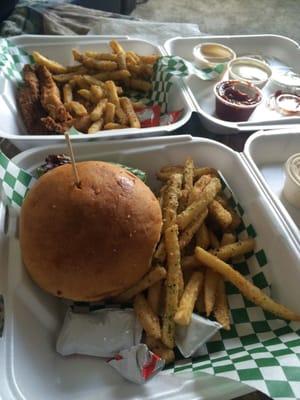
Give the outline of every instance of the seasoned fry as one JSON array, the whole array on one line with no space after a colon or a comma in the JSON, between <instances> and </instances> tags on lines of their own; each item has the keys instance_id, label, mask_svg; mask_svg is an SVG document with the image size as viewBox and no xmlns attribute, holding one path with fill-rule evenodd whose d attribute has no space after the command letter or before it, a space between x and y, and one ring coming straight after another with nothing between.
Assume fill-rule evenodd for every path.
<instances>
[{"instance_id":1,"label":"seasoned fry","mask_svg":"<svg viewBox=\"0 0 300 400\"><path fill-rule=\"evenodd\" d=\"M140 64L140 58L136 53L132 51L128 51L127 53L126 51L126 57L130 59L131 60L135 60L133 61L137 64Z\"/></svg>"},{"instance_id":2,"label":"seasoned fry","mask_svg":"<svg viewBox=\"0 0 300 400\"><path fill-rule=\"evenodd\" d=\"M204 189L201 197L199 200L195 201L189 206L180 214L177 217L177 223L180 230L182 230L203 211L214 198L221 189L221 184L219 178L212 178L208 185Z\"/></svg>"},{"instance_id":3,"label":"seasoned fry","mask_svg":"<svg viewBox=\"0 0 300 400\"><path fill-rule=\"evenodd\" d=\"M109 44L113 52L117 54L120 53L126 54L124 49L119 42L115 40L111 40Z\"/></svg>"},{"instance_id":4,"label":"seasoned fry","mask_svg":"<svg viewBox=\"0 0 300 400\"><path fill-rule=\"evenodd\" d=\"M69 72L64 74L53 75L53 78L56 82L60 83L64 83L68 82L74 78L75 77L87 72L87 70L84 66L80 66L80 68L77 68L77 70L73 72Z\"/></svg>"},{"instance_id":5,"label":"seasoned fry","mask_svg":"<svg viewBox=\"0 0 300 400\"><path fill-rule=\"evenodd\" d=\"M108 99L109 102L115 104L116 106L120 105L120 101L118 96L115 83L112 81L110 80L105 82L105 88Z\"/></svg>"},{"instance_id":6,"label":"seasoned fry","mask_svg":"<svg viewBox=\"0 0 300 400\"><path fill-rule=\"evenodd\" d=\"M86 115L82 117L77 117L74 121L74 126L78 131L82 132L87 133L90 126L92 122L91 123L90 116L88 115Z\"/></svg>"},{"instance_id":7,"label":"seasoned fry","mask_svg":"<svg viewBox=\"0 0 300 400\"><path fill-rule=\"evenodd\" d=\"M142 64L128 64L127 68L132 74L134 76L138 77L142 79L147 79L151 78L153 72L153 68L152 65Z\"/></svg>"},{"instance_id":8,"label":"seasoned fry","mask_svg":"<svg viewBox=\"0 0 300 400\"><path fill-rule=\"evenodd\" d=\"M199 200L204 189L211 180L212 179L211 175L202 175L195 183L188 197L188 205L197 200Z\"/></svg>"},{"instance_id":9,"label":"seasoned fry","mask_svg":"<svg viewBox=\"0 0 300 400\"><path fill-rule=\"evenodd\" d=\"M120 105L116 105L116 106L115 112L116 118L121 125L127 126L129 121L128 122L128 117L126 113L125 113Z\"/></svg>"},{"instance_id":10,"label":"seasoned fry","mask_svg":"<svg viewBox=\"0 0 300 400\"><path fill-rule=\"evenodd\" d=\"M67 84L66 83L63 87L63 100L64 104L71 102L73 100L73 96L72 89L71 85Z\"/></svg>"},{"instance_id":11,"label":"seasoned fry","mask_svg":"<svg viewBox=\"0 0 300 400\"><path fill-rule=\"evenodd\" d=\"M117 62L117 54L105 53L101 53L93 51L86 51L84 54L85 56L96 59L96 60L100 60L113 61Z\"/></svg>"},{"instance_id":12,"label":"seasoned fry","mask_svg":"<svg viewBox=\"0 0 300 400\"><path fill-rule=\"evenodd\" d=\"M93 121L94 122L100 120L104 112L105 107L107 103L107 99L103 99L99 101L99 102L96 106L92 111L90 114L91 121Z\"/></svg>"},{"instance_id":13,"label":"seasoned fry","mask_svg":"<svg viewBox=\"0 0 300 400\"><path fill-rule=\"evenodd\" d=\"M134 102L132 101L131 100L132 104L132 105L135 111L141 110L145 108L147 106L141 101Z\"/></svg>"},{"instance_id":14,"label":"seasoned fry","mask_svg":"<svg viewBox=\"0 0 300 400\"><path fill-rule=\"evenodd\" d=\"M179 245L181 250L182 250L189 244L192 239L194 235L198 230L199 228L203 223L208 214L208 210L206 208L195 220L191 222L184 231L180 234L179 241Z\"/></svg>"},{"instance_id":15,"label":"seasoned fry","mask_svg":"<svg viewBox=\"0 0 300 400\"><path fill-rule=\"evenodd\" d=\"M80 75L77 75L73 77L69 82L72 87L76 87L77 86L82 89L86 89L89 90L90 86L88 82L86 81L84 77Z\"/></svg>"},{"instance_id":16,"label":"seasoned fry","mask_svg":"<svg viewBox=\"0 0 300 400\"><path fill-rule=\"evenodd\" d=\"M208 268L205 272L204 289L204 301L206 314L208 317L211 313L213 309L215 302L217 288L220 277L220 275L213 271L209 269Z\"/></svg>"},{"instance_id":17,"label":"seasoned fry","mask_svg":"<svg viewBox=\"0 0 300 400\"><path fill-rule=\"evenodd\" d=\"M130 127L135 128L141 128L140 122L134 110L130 101L127 97L124 97L120 98L120 104L122 108L125 112L127 114L130 126Z\"/></svg>"},{"instance_id":18,"label":"seasoned fry","mask_svg":"<svg viewBox=\"0 0 300 400\"><path fill-rule=\"evenodd\" d=\"M114 121L115 113L115 108L116 108L115 104L108 102L106 105L104 115L104 122L105 124L112 123Z\"/></svg>"},{"instance_id":19,"label":"seasoned fry","mask_svg":"<svg viewBox=\"0 0 300 400\"><path fill-rule=\"evenodd\" d=\"M192 158L188 157L186 161L185 160L185 164L183 172L183 188L180 200L180 209L184 209L188 203L188 199L193 188L194 165Z\"/></svg>"},{"instance_id":20,"label":"seasoned fry","mask_svg":"<svg viewBox=\"0 0 300 400\"><path fill-rule=\"evenodd\" d=\"M147 299L150 306L155 314L159 315L160 313L160 308L162 297L161 299L163 281L161 279L149 287L147 295Z\"/></svg>"},{"instance_id":21,"label":"seasoned fry","mask_svg":"<svg viewBox=\"0 0 300 400\"><path fill-rule=\"evenodd\" d=\"M203 223L199 228L198 232L196 234L196 245L197 245L205 249L209 248L210 244L210 240L209 233L207 227L205 223Z\"/></svg>"},{"instance_id":22,"label":"seasoned fry","mask_svg":"<svg viewBox=\"0 0 300 400\"><path fill-rule=\"evenodd\" d=\"M199 247L196 247L195 252L196 257L201 263L217 272L223 276L223 278L229 281L241 291L244 296L255 304L283 319L290 320L300 321L300 315L290 310L284 306L276 302L269 297L257 287L255 286L238 272L229 265L214 255Z\"/></svg>"},{"instance_id":23,"label":"seasoned fry","mask_svg":"<svg viewBox=\"0 0 300 400\"><path fill-rule=\"evenodd\" d=\"M86 109L83 105L76 101L71 101L65 105L67 110L74 113L76 115L80 117L84 116L87 114L87 110Z\"/></svg>"},{"instance_id":24,"label":"seasoned fry","mask_svg":"<svg viewBox=\"0 0 300 400\"><path fill-rule=\"evenodd\" d=\"M177 210L178 206L179 198L181 191L182 180L183 178L182 174L173 174L170 178L169 182L164 195L163 214L163 232L170 226L174 224L176 221Z\"/></svg>"},{"instance_id":25,"label":"seasoned fry","mask_svg":"<svg viewBox=\"0 0 300 400\"><path fill-rule=\"evenodd\" d=\"M57 62L49 59L38 52L37 51L33 51L32 54L34 60L37 64L45 66L51 72L57 74L63 74L67 73L67 68Z\"/></svg>"},{"instance_id":26,"label":"seasoned fry","mask_svg":"<svg viewBox=\"0 0 300 400\"><path fill-rule=\"evenodd\" d=\"M174 336L175 330L174 316L176 313L178 305L179 285L178 275L181 273L180 258L180 252L178 240L178 228L176 224L168 228L165 232L165 243L167 255L167 262L168 266L166 284L166 300L165 309L163 317L162 334L162 342L170 349L174 348L175 344Z\"/></svg>"},{"instance_id":27,"label":"seasoned fry","mask_svg":"<svg viewBox=\"0 0 300 400\"><path fill-rule=\"evenodd\" d=\"M184 166L167 166L165 167L164 167L156 174L158 179L162 181L167 181L170 177L170 175L176 172L177 173L183 173ZM218 176L217 172L214 168L208 167L204 167L200 168L195 168L194 173L194 179L198 179L199 178L203 175L207 175Z\"/></svg>"},{"instance_id":28,"label":"seasoned fry","mask_svg":"<svg viewBox=\"0 0 300 400\"><path fill-rule=\"evenodd\" d=\"M116 61L118 65L118 69L124 70L127 69L126 62L126 57L124 53L119 52L117 55L117 59Z\"/></svg>"},{"instance_id":29,"label":"seasoned fry","mask_svg":"<svg viewBox=\"0 0 300 400\"><path fill-rule=\"evenodd\" d=\"M76 92L85 99L89 101L91 101L91 91L87 89L80 89Z\"/></svg>"},{"instance_id":30,"label":"seasoned fry","mask_svg":"<svg viewBox=\"0 0 300 400\"><path fill-rule=\"evenodd\" d=\"M112 122L110 122L106 124L105 123L104 130L107 130L122 129L127 127L118 123Z\"/></svg>"},{"instance_id":31,"label":"seasoned fry","mask_svg":"<svg viewBox=\"0 0 300 400\"><path fill-rule=\"evenodd\" d=\"M218 284L214 309L214 314L217 321L222 325L225 330L230 330L230 323L229 310L225 289L225 284L223 278L220 278Z\"/></svg>"},{"instance_id":32,"label":"seasoned fry","mask_svg":"<svg viewBox=\"0 0 300 400\"><path fill-rule=\"evenodd\" d=\"M111 80L116 81L123 81L128 79L131 75L129 71L127 70L116 70L118 71L103 72L92 75L97 79L103 81Z\"/></svg>"},{"instance_id":33,"label":"seasoned fry","mask_svg":"<svg viewBox=\"0 0 300 400\"><path fill-rule=\"evenodd\" d=\"M80 65L69 65L71 66L66 66L67 72L67 73L71 73L73 72L78 74L82 74L87 72L88 70L84 66Z\"/></svg>"},{"instance_id":34,"label":"seasoned fry","mask_svg":"<svg viewBox=\"0 0 300 400\"><path fill-rule=\"evenodd\" d=\"M185 286L183 274L182 270L180 270L178 276L178 305L180 301L184 291L184 286Z\"/></svg>"},{"instance_id":35,"label":"seasoned fry","mask_svg":"<svg viewBox=\"0 0 300 400\"><path fill-rule=\"evenodd\" d=\"M146 92L150 91L152 87L151 83L145 80L139 79L130 78L127 82L128 86L133 89L140 91Z\"/></svg>"},{"instance_id":36,"label":"seasoned fry","mask_svg":"<svg viewBox=\"0 0 300 400\"><path fill-rule=\"evenodd\" d=\"M254 250L255 244L255 243L254 239L250 238L230 244L223 246L216 250L211 250L211 253L220 259L225 261L231 258L243 255L248 253Z\"/></svg>"},{"instance_id":37,"label":"seasoned fry","mask_svg":"<svg viewBox=\"0 0 300 400\"><path fill-rule=\"evenodd\" d=\"M174 318L175 323L181 325L186 326L190 324L192 314L199 292L201 286L203 281L203 272L194 272L188 282L183 294L178 308Z\"/></svg>"},{"instance_id":38,"label":"seasoned fry","mask_svg":"<svg viewBox=\"0 0 300 400\"><path fill-rule=\"evenodd\" d=\"M96 121L90 125L89 129L88 130L88 134L92 134L97 132L101 130L103 126L104 123L102 117L100 120Z\"/></svg>"},{"instance_id":39,"label":"seasoned fry","mask_svg":"<svg viewBox=\"0 0 300 400\"><path fill-rule=\"evenodd\" d=\"M170 363L174 362L175 358L175 356L174 351L168 348L159 340L152 337L148 335L146 335L145 343L152 352L157 355L164 360L166 365L170 364Z\"/></svg>"},{"instance_id":40,"label":"seasoned fry","mask_svg":"<svg viewBox=\"0 0 300 400\"><path fill-rule=\"evenodd\" d=\"M224 233L221 240L220 245L221 247L226 245L228 244L232 244L236 242L236 235L232 233L231 233L227 232L229 233Z\"/></svg>"},{"instance_id":41,"label":"seasoned fry","mask_svg":"<svg viewBox=\"0 0 300 400\"><path fill-rule=\"evenodd\" d=\"M127 302L131 299L136 295L147 289L155 283L165 278L167 273L165 269L165 268L158 266L153 269L136 284L115 298L115 301L118 302L122 303Z\"/></svg>"},{"instance_id":42,"label":"seasoned fry","mask_svg":"<svg viewBox=\"0 0 300 400\"><path fill-rule=\"evenodd\" d=\"M143 294L138 294L135 298L133 304L134 309L135 313L143 328L149 336L153 336L156 340L161 338L161 330L158 316L154 313Z\"/></svg>"},{"instance_id":43,"label":"seasoned fry","mask_svg":"<svg viewBox=\"0 0 300 400\"><path fill-rule=\"evenodd\" d=\"M91 96L91 102L97 104L103 97L104 99L104 91L101 86L92 84L90 88Z\"/></svg>"},{"instance_id":44,"label":"seasoned fry","mask_svg":"<svg viewBox=\"0 0 300 400\"><path fill-rule=\"evenodd\" d=\"M77 50L73 49L72 52L74 59L75 60L81 63L86 67L92 69L102 71L113 71L118 69L118 64L114 61L102 60L98 60L94 58L90 57L89 57L84 54L79 53Z\"/></svg>"},{"instance_id":45,"label":"seasoned fry","mask_svg":"<svg viewBox=\"0 0 300 400\"><path fill-rule=\"evenodd\" d=\"M217 200L213 200L210 204L208 208L209 210L209 214L217 223L221 228L223 231L227 228L229 227L232 222L232 217L229 211L226 210Z\"/></svg>"},{"instance_id":46,"label":"seasoned fry","mask_svg":"<svg viewBox=\"0 0 300 400\"><path fill-rule=\"evenodd\" d=\"M166 258L166 253L164 241L162 239L159 244L153 256L153 260L154 258L157 262L164 263L164 262Z\"/></svg>"}]
</instances>

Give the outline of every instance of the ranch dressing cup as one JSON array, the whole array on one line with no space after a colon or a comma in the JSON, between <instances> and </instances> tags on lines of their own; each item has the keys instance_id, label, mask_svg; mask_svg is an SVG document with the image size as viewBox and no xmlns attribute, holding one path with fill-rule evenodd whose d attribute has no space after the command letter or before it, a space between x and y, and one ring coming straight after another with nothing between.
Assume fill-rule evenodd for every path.
<instances>
[{"instance_id":1,"label":"ranch dressing cup","mask_svg":"<svg viewBox=\"0 0 300 400\"><path fill-rule=\"evenodd\" d=\"M285 170L286 176L283 190L283 194L290 204L296 207L300 208L300 153L298 153L293 155L286 161L285 166Z\"/></svg>"},{"instance_id":2,"label":"ranch dressing cup","mask_svg":"<svg viewBox=\"0 0 300 400\"><path fill-rule=\"evenodd\" d=\"M228 66L229 78L236 80L240 80L244 82L249 82L260 88L264 87L272 75L272 71L270 67L264 62L253 58L244 57L240 57L233 60L229 62Z\"/></svg>"}]
</instances>

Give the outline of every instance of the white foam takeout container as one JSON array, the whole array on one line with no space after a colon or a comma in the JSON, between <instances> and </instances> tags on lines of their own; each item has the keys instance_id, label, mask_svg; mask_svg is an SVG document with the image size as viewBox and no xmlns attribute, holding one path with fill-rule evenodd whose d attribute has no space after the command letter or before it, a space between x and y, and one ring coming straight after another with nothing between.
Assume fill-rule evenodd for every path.
<instances>
[{"instance_id":1,"label":"white foam takeout container","mask_svg":"<svg viewBox=\"0 0 300 400\"><path fill-rule=\"evenodd\" d=\"M251 168L258 179L262 181L266 190L270 203L274 205L283 219L283 223L300 246L300 209L290 204L283 194L283 189L286 175L285 170L285 164L290 156L300 151L300 127L294 127L292 128L279 130L261 131L250 136L245 145L245 154Z\"/></svg>"},{"instance_id":2,"label":"white foam takeout container","mask_svg":"<svg viewBox=\"0 0 300 400\"><path fill-rule=\"evenodd\" d=\"M121 43L125 50L134 50L137 54L146 55L152 54L167 55L162 46L157 46L144 40L130 38L126 36L121 37L97 36L57 36L23 35L9 38L9 42L16 45L27 52L38 51L44 55L65 65L72 65L74 62L72 56L72 49L75 48L81 51L85 51L90 50L102 52L111 52L108 44L110 40L116 39ZM15 85L0 74L0 101L1 117L0 136L9 139L21 150L36 146L40 146L53 143L62 143L64 139L63 135L33 135L27 132L23 123L21 115L17 105L16 96L16 89ZM106 131L99 132L92 135L82 135L74 136L73 141L78 142L90 140L101 140L127 138L133 138L149 136L155 136L163 134L168 134L182 126L189 120L194 107L184 83L176 81L170 90L168 97L168 111L172 111L183 110L180 120L170 125L139 129L131 128Z\"/></svg>"},{"instance_id":3,"label":"white foam takeout container","mask_svg":"<svg viewBox=\"0 0 300 400\"><path fill-rule=\"evenodd\" d=\"M251 388L230 380L201 373L183 372L174 374L167 370L160 374L143 386L135 385L124 380L104 361L98 358L78 356L62 357L55 350L55 342L63 319L64 309L60 300L40 290L28 277L22 265L18 239L15 234L17 218L14 213L8 214L6 224L8 233L4 234L5 208L1 205L0 212L1 233L0 238L1 253L0 292L4 296L5 312L5 320L3 336L0 340L0 398L7 400L13 399L32 400L75 399L79 400L106 399L219 399L222 392L222 399L229 399L251 392ZM199 166L209 165L219 169L247 214L258 235L259 246L265 249L271 269L272 295L275 299L300 312L298 297L298 283L300 279L299 252L293 238L283 224L277 209L269 201L264 183L254 172L244 156L215 141L187 136L168 138L164 137L78 144L73 144L76 160L104 160L117 162L143 169L148 175L147 183L155 190L159 185L154 173L164 165L182 163L188 156L192 157ZM63 153L66 146L60 145L31 149L16 156L13 161L26 170L31 171L41 164L49 153Z\"/></svg>"},{"instance_id":4,"label":"white foam takeout container","mask_svg":"<svg viewBox=\"0 0 300 400\"><path fill-rule=\"evenodd\" d=\"M193 49L196 45L207 42L215 42L229 47L235 52L237 57L246 56L261 56L268 62L273 71L280 69L288 70L289 68L293 69L295 73L300 73L300 51L298 43L286 37L277 35L238 35L236 36L214 36L182 37L172 38L165 42L164 47L169 55L177 55L189 61L193 62ZM291 124L300 123L300 116L293 116L285 117L267 106L267 100L276 89L270 80L263 88L264 102L253 112L248 121L240 122L230 122L219 119L215 114L215 100L213 88L217 81L216 80L206 81L201 80L197 75L191 74L185 80L188 87L190 96L193 100L196 109L204 126L210 131L220 134L225 134L238 133L244 131L255 131L261 129L276 129L287 127ZM223 75L222 80L228 80L228 71Z\"/></svg>"}]
</instances>

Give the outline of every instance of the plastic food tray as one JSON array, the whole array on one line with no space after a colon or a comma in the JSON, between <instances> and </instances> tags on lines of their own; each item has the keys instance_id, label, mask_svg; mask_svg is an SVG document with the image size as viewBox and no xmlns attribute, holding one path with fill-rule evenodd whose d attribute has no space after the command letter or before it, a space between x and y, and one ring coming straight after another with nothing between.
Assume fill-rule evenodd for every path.
<instances>
[{"instance_id":1,"label":"plastic food tray","mask_svg":"<svg viewBox=\"0 0 300 400\"><path fill-rule=\"evenodd\" d=\"M168 54L179 56L189 61L193 61L193 49L195 45L205 42L217 42L232 48L236 53L238 58L240 56L258 55L266 59L272 68L285 67L290 67L296 72L300 73L300 54L299 45L294 41L286 37L275 35L244 35L242 36L212 36L190 37L180 37L171 39L165 42L164 46ZM203 81L197 76L193 74L186 79L186 83L189 88L189 93L193 100L197 111L199 112L201 120L207 129L215 133L222 134L238 133L244 131L255 131L261 129L277 129L286 125L300 123L300 116L288 117L283 117L278 113L269 109L266 102L273 90L269 82L263 89L264 99L263 103L253 112L248 121L242 122L230 122L221 120L215 116L215 100L213 88L217 81ZM222 79L228 79L227 71Z\"/></svg>"},{"instance_id":2,"label":"plastic food tray","mask_svg":"<svg viewBox=\"0 0 300 400\"><path fill-rule=\"evenodd\" d=\"M16 45L22 49L29 53L36 50L49 57L65 65L69 65L73 63L72 54L71 49L75 48L81 51L93 50L98 51L109 51L108 44L110 40L114 38L118 40L126 50L132 50L142 55L153 54L166 55L165 51L162 47L154 45L144 40L126 37L92 36L53 36L25 35L10 38L9 42ZM18 148L22 150L36 146L40 146L52 143L62 143L64 139L63 135L33 135L27 134L19 111L17 106L15 88L13 83L0 76L0 106L2 113L1 118L0 136L11 140ZM189 119L194 108L193 104L187 92L185 85L176 81L170 90L168 97L168 111L184 110L181 119L175 123L161 127L137 129L132 128L109 131L104 131L88 136L86 135L74 136L73 141L78 142L90 140L104 140L118 138L129 138L161 135L162 133L168 134L185 124Z\"/></svg>"},{"instance_id":3,"label":"plastic food tray","mask_svg":"<svg viewBox=\"0 0 300 400\"><path fill-rule=\"evenodd\" d=\"M249 387L224 378L219 378L201 373L184 372L177 374L171 374L166 370L144 386L134 385L125 381L101 359L90 357L73 356L65 358L55 352L55 341L63 316L62 304L59 300L47 294L34 285L27 275L22 265L18 240L15 235L17 218L13 213L7 217L8 235L0 234L0 244L9 251L1 253L0 288L5 304L5 318L4 333L0 341L0 398L7 399L37 400L68 399L94 399L98 398L117 399L219 399L222 392L222 399L230 399L252 391ZM194 139L189 136L171 138L135 139L125 141L101 142L78 144L74 145L76 160L99 159L122 163L140 168L147 172L149 185L154 189L158 186L154 173L163 165L170 163L177 164L183 162L187 156L192 156L198 165L211 165L220 170L253 224L260 238L260 245L266 250L272 271L272 290L274 298L299 311L298 286L300 275L297 250L289 233L284 227L275 209L265 196L264 185L253 173L243 155L235 152L223 145L207 139ZM12 159L20 166L30 171L42 163L46 155L53 152L63 152L65 147L60 145L27 150ZM4 221L3 215L0 220L2 233Z\"/></svg>"},{"instance_id":4,"label":"plastic food tray","mask_svg":"<svg viewBox=\"0 0 300 400\"><path fill-rule=\"evenodd\" d=\"M273 130L266 132L257 132L248 139L245 145L245 153L250 164L259 180L263 182L270 198L276 208L283 219L285 224L298 243L300 249L300 209L293 206L286 200L282 192L285 179L284 164L290 156L300 151L300 127L283 130Z\"/></svg>"}]
</instances>

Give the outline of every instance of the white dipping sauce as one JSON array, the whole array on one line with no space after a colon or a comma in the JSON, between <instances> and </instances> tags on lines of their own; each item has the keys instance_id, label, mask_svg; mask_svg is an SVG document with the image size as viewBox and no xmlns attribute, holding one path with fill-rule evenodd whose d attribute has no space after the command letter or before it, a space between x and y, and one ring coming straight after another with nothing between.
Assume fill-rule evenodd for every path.
<instances>
[{"instance_id":1,"label":"white dipping sauce","mask_svg":"<svg viewBox=\"0 0 300 400\"><path fill-rule=\"evenodd\" d=\"M263 81L268 79L268 75L267 72L258 67L254 65L244 64L238 63L240 64L233 65L232 68L232 72L236 75L243 79L250 81Z\"/></svg>"}]
</instances>

